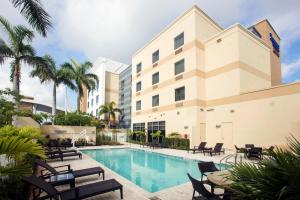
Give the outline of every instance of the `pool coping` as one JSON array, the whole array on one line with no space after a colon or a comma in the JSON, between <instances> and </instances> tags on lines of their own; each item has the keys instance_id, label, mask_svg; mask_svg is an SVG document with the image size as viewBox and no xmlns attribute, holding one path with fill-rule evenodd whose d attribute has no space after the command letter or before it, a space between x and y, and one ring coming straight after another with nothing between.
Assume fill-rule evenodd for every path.
<instances>
[{"instance_id":1,"label":"pool coping","mask_svg":"<svg viewBox=\"0 0 300 200\"><path fill-rule=\"evenodd\" d=\"M174 190L179 189L184 186L190 184L190 182L187 182L177 185L154 192L150 192L137 185L106 166L103 164L97 161L88 155L84 154L86 156L98 163L98 164L106 170L108 170L119 178L126 181L130 186L131 187L133 187L139 191L142 192L145 197L148 198L154 197L160 194L162 194L169 190L176 189ZM128 148L133 149L150 152L152 153L156 153L161 155L175 157L181 159L186 159L198 162L200 161L204 161L200 159L188 158L183 156L177 155L172 155L167 153L159 152L154 151L160 149L152 149L139 147L139 145L130 145L124 144L126 145L111 146L107 145L101 146L96 146L84 147L78 148L79 151L84 150L92 150L111 149L123 149ZM219 163L215 162L215 163L219 165ZM176 149L172 149L170 150L174 150Z\"/></svg>"}]
</instances>

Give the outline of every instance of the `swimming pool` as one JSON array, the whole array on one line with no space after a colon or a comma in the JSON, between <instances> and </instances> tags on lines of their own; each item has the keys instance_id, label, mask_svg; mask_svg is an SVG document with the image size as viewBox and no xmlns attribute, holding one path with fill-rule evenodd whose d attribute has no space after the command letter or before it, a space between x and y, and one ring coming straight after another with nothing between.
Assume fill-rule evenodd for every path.
<instances>
[{"instance_id":1,"label":"swimming pool","mask_svg":"<svg viewBox=\"0 0 300 200\"><path fill-rule=\"evenodd\" d=\"M82 152L104 165L125 178L149 192L155 192L188 182L189 180L186 174L190 173L193 177L200 178L201 175L198 169L197 163L200 161L188 159L184 159L180 157L172 156L129 148L119 148L115 149L108 149L86 150L82 150Z\"/></svg>"}]
</instances>

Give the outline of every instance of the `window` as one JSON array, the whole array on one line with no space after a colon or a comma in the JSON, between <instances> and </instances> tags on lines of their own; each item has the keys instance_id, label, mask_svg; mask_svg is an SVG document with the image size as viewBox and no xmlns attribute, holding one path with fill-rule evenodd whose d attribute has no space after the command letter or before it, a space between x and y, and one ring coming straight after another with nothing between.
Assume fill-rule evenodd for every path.
<instances>
[{"instance_id":1,"label":"window","mask_svg":"<svg viewBox=\"0 0 300 200\"><path fill-rule=\"evenodd\" d=\"M176 49L180 47L184 44L184 32L182 32L182 33L175 37L174 40L174 49Z\"/></svg>"},{"instance_id":2,"label":"window","mask_svg":"<svg viewBox=\"0 0 300 200\"><path fill-rule=\"evenodd\" d=\"M88 109L89 107L89 101L88 103Z\"/></svg>"},{"instance_id":3,"label":"window","mask_svg":"<svg viewBox=\"0 0 300 200\"><path fill-rule=\"evenodd\" d=\"M96 112L95 114L97 117L98 113L98 109L96 109Z\"/></svg>"},{"instance_id":4,"label":"window","mask_svg":"<svg viewBox=\"0 0 300 200\"><path fill-rule=\"evenodd\" d=\"M91 111L91 115L93 115L93 111Z\"/></svg>"},{"instance_id":5,"label":"window","mask_svg":"<svg viewBox=\"0 0 300 200\"><path fill-rule=\"evenodd\" d=\"M158 61L159 59L159 50L155 51L152 55L152 63L154 63Z\"/></svg>"},{"instance_id":6,"label":"window","mask_svg":"<svg viewBox=\"0 0 300 200\"><path fill-rule=\"evenodd\" d=\"M156 72L156 73L152 75L152 85L159 83L159 72Z\"/></svg>"},{"instance_id":7,"label":"window","mask_svg":"<svg viewBox=\"0 0 300 200\"><path fill-rule=\"evenodd\" d=\"M185 87L182 87L175 89L175 101L180 101L185 99Z\"/></svg>"},{"instance_id":8,"label":"window","mask_svg":"<svg viewBox=\"0 0 300 200\"><path fill-rule=\"evenodd\" d=\"M93 99L91 99L91 107L93 107Z\"/></svg>"},{"instance_id":9,"label":"window","mask_svg":"<svg viewBox=\"0 0 300 200\"><path fill-rule=\"evenodd\" d=\"M133 123L133 131L144 131L145 129L145 123Z\"/></svg>"},{"instance_id":10,"label":"window","mask_svg":"<svg viewBox=\"0 0 300 200\"><path fill-rule=\"evenodd\" d=\"M99 81L97 81L97 92L99 89Z\"/></svg>"},{"instance_id":11,"label":"window","mask_svg":"<svg viewBox=\"0 0 300 200\"><path fill-rule=\"evenodd\" d=\"M137 64L136 67L136 73L139 73L142 69L142 63L141 62Z\"/></svg>"},{"instance_id":12,"label":"window","mask_svg":"<svg viewBox=\"0 0 300 200\"><path fill-rule=\"evenodd\" d=\"M121 83L121 90L124 90L125 84L125 80L122 80Z\"/></svg>"},{"instance_id":13,"label":"window","mask_svg":"<svg viewBox=\"0 0 300 200\"><path fill-rule=\"evenodd\" d=\"M96 98L96 105L98 105L99 101L99 95L97 95Z\"/></svg>"},{"instance_id":14,"label":"window","mask_svg":"<svg viewBox=\"0 0 300 200\"><path fill-rule=\"evenodd\" d=\"M93 96L93 90L91 90L91 96Z\"/></svg>"},{"instance_id":15,"label":"window","mask_svg":"<svg viewBox=\"0 0 300 200\"><path fill-rule=\"evenodd\" d=\"M138 110L136 111L141 110L141 100L137 101L136 102L136 110Z\"/></svg>"},{"instance_id":16,"label":"window","mask_svg":"<svg viewBox=\"0 0 300 200\"><path fill-rule=\"evenodd\" d=\"M120 104L123 105L124 105L124 101L125 97L123 93L121 96L120 102L121 100Z\"/></svg>"},{"instance_id":17,"label":"window","mask_svg":"<svg viewBox=\"0 0 300 200\"><path fill-rule=\"evenodd\" d=\"M141 89L141 81L137 83L136 84L136 92L140 91Z\"/></svg>"},{"instance_id":18,"label":"window","mask_svg":"<svg viewBox=\"0 0 300 200\"><path fill-rule=\"evenodd\" d=\"M152 96L152 107L159 106L159 95L154 95L156 96Z\"/></svg>"},{"instance_id":19,"label":"window","mask_svg":"<svg viewBox=\"0 0 300 200\"><path fill-rule=\"evenodd\" d=\"M175 70L175 75L177 75L183 72L184 72L185 68L185 63L184 59L181 60L175 63L175 68L174 72Z\"/></svg>"}]
</instances>

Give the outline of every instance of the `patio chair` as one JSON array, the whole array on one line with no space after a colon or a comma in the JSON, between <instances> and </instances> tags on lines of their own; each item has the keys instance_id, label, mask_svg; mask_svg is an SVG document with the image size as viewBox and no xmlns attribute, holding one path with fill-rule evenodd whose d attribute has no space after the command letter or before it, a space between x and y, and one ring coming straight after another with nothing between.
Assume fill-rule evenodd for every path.
<instances>
[{"instance_id":1,"label":"patio chair","mask_svg":"<svg viewBox=\"0 0 300 200\"><path fill-rule=\"evenodd\" d=\"M250 149L255 147L254 144L245 144L245 148L246 148Z\"/></svg>"},{"instance_id":2,"label":"patio chair","mask_svg":"<svg viewBox=\"0 0 300 200\"><path fill-rule=\"evenodd\" d=\"M82 154L79 152L64 152L60 150L58 150L58 153L54 154L52 154L47 158L51 159L55 159L59 158L62 162L63 161L65 157L77 157L78 155L79 159L82 159Z\"/></svg>"},{"instance_id":3,"label":"patio chair","mask_svg":"<svg viewBox=\"0 0 300 200\"><path fill-rule=\"evenodd\" d=\"M225 153L225 150L222 149L223 145L223 143L216 143L215 147L213 148L205 148L204 152L203 150L205 156L205 153L209 153L212 157L213 153L215 156L216 154L220 155L222 153L220 152Z\"/></svg>"},{"instance_id":4,"label":"patio chair","mask_svg":"<svg viewBox=\"0 0 300 200\"><path fill-rule=\"evenodd\" d=\"M28 177L24 177L22 180L26 183L30 184L34 187L33 192L33 200L51 199L60 200L77 200L84 199L109 192L117 190L120 190L120 194L122 200L123 198L123 187L119 182L114 179L111 179L84 185L73 188L67 190L59 191L53 186L49 183L47 182L43 179L34 175ZM42 191L46 193L47 194L41 197L40 196L41 192L40 191ZM37 188L39 191L37 194L35 192Z\"/></svg>"},{"instance_id":5,"label":"patio chair","mask_svg":"<svg viewBox=\"0 0 300 200\"><path fill-rule=\"evenodd\" d=\"M102 173L103 181L105 178L104 170L100 167L95 167L77 170L72 170L70 166L71 165L64 165L53 167L48 164L45 162L39 159L35 159L34 164L43 168L45 169L41 170L41 177L43 178L47 178L51 176L52 175L56 175L66 173L71 173L73 174L75 178L91 175L98 174L100 177ZM62 167L66 168L65 170L61 170L59 171L55 169L59 168L64 168Z\"/></svg>"},{"instance_id":6,"label":"patio chair","mask_svg":"<svg viewBox=\"0 0 300 200\"><path fill-rule=\"evenodd\" d=\"M215 166L214 162L199 162L198 165L199 170L201 173L201 181L203 181L203 176L206 176L207 178L207 174L211 172L219 171L219 169Z\"/></svg>"},{"instance_id":7,"label":"patio chair","mask_svg":"<svg viewBox=\"0 0 300 200\"><path fill-rule=\"evenodd\" d=\"M251 148L248 152L248 158L253 158L262 159L262 148L260 147L253 147L255 148Z\"/></svg>"},{"instance_id":8,"label":"patio chair","mask_svg":"<svg viewBox=\"0 0 300 200\"><path fill-rule=\"evenodd\" d=\"M194 146L194 148L192 149L188 149L188 153L189 151L193 151L193 153L196 153L196 151L201 152L203 152L205 149L205 145L206 147L207 142L201 142L198 146Z\"/></svg>"},{"instance_id":9,"label":"patio chair","mask_svg":"<svg viewBox=\"0 0 300 200\"><path fill-rule=\"evenodd\" d=\"M211 200L220 200L221 198L219 196L212 193L207 190L202 182L198 180L193 178L188 172L187 175L189 178L192 184L193 188L193 193L192 200L206 200L204 199ZM198 192L200 196L195 196L195 192Z\"/></svg>"}]
</instances>

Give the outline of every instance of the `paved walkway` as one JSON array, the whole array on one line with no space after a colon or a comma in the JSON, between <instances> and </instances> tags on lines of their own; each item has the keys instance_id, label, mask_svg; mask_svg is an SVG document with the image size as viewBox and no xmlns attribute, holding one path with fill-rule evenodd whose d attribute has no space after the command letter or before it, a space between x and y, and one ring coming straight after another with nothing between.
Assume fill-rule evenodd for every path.
<instances>
[{"instance_id":1,"label":"paved walkway","mask_svg":"<svg viewBox=\"0 0 300 200\"><path fill-rule=\"evenodd\" d=\"M113 178L119 181L124 187L124 200L160 200L190 200L192 196L193 191L192 186L190 182L170 188L162 190L158 192L154 193L150 193L137 186L128 180L119 175L108 168L89 157L84 154L82 160L77 159L67 158L63 162L59 161L50 161L49 164L53 166L63 165L66 164L70 164L72 169L81 169L90 167L101 166L105 171L105 179ZM187 151L170 149L156 149L142 148L138 145L130 144L126 144L121 146L109 146L91 147L81 148L84 149L109 148L121 148L128 147L146 150L165 154L170 155L178 156L186 158L199 160L206 161L212 161L218 164L222 158L227 155L215 156L212 157L207 155L205 156L201 153L194 154L192 153L187 153ZM111 200L116 200L120 199L120 193L117 191L105 194L99 195L88 199ZM94 182L96 181L103 180L97 175L91 175L93 176L84 177L76 179L76 186ZM69 186L61 186L57 188L60 190L67 189ZM219 190L218 193L223 191Z\"/></svg>"}]
</instances>

